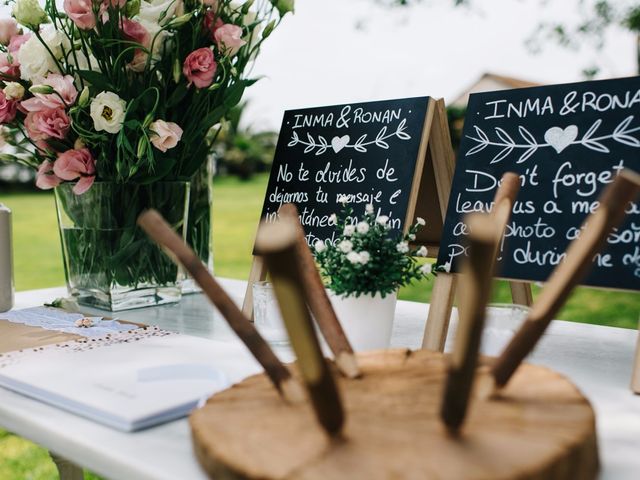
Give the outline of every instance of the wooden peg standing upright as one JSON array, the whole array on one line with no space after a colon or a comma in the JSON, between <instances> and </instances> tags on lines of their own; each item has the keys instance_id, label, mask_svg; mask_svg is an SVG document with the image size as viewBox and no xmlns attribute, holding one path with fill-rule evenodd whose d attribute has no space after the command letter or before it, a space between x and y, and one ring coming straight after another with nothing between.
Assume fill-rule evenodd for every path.
<instances>
[{"instance_id":1,"label":"wooden peg standing upright","mask_svg":"<svg viewBox=\"0 0 640 480\"><path fill-rule=\"evenodd\" d=\"M624 169L605 190L599 199L600 204L596 211L589 215L583 224L580 236L570 244L563 262L556 267L530 311L526 320L491 369L496 387L504 387L525 357L532 351L555 315L563 305L576 285L586 276L592 265L592 259L605 243L608 236L613 229L623 221L628 203L634 200L640 190L640 175Z\"/></svg>"},{"instance_id":2,"label":"wooden peg standing upright","mask_svg":"<svg viewBox=\"0 0 640 480\"><path fill-rule=\"evenodd\" d=\"M256 252L263 256L272 281L282 316L295 352L301 375L307 387L318 421L331 437L340 434L344 421L344 415L340 396L329 366L323 356L307 306L308 300L305 296L305 289L301 286L304 281L296 252L296 246L298 235L298 221L282 217L278 222L269 224L263 223L259 230L256 241Z\"/></svg>"},{"instance_id":3,"label":"wooden peg standing upright","mask_svg":"<svg viewBox=\"0 0 640 480\"><path fill-rule=\"evenodd\" d=\"M282 206L279 211L280 217L290 219L295 222L297 233L297 239L294 251L302 279L302 283L309 308L330 348L334 354L337 367L347 378L357 378L360 373L355 355L351 345L337 317L327 294L316 266L312 253L307 244L303 229L299 222L298 211L294 204L289 203Z\"/></svg>"},{"instance_id":4,"label":"wooden peg standing upright","mask_svg":"<svg viewBox=\"0 0 640 480\"><path fill-rule=\"evenodd\" d=\"M450 432L454 433L458 431L464 420L475 377L477 362L484 323L486 306L490 298L495 254L500 236L500 228L494 216L483 214L475 214L467 217L465 221L470 231L468 242L469 248L469 255L464 264L460 280L461 290L464 294L461 299L464 307L460 309L460 319L456 335L453 353L450 359L449 368L441 410L441 417Z\"/></svg>"},{"instance_id":5,"label":"wooden peg standing upright","mask_svg":"<svg viewBox=\"0 0 640 480\"><path fill-rule=\"evenodd\" d=\"M169 225L156 210L148 210L140 215L137 220L137 224L148 234L150 238L163 247L173 261L181 265L188 271L210 300L217 308L230 326L247 347L256 359L264 368L266 373L280 394L288 401L293 403L303 401L304 393L301 387L288 370L275 355L268 344L262 337L251 322L247 319L224 290L206 269L195 253Z\"/></svg>"}]
</instances>

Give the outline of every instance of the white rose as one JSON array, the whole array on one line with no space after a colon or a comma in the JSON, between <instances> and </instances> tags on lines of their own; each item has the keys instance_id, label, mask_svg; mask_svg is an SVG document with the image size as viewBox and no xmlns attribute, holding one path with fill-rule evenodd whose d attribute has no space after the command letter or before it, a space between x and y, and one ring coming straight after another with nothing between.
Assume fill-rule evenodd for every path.
<instances>
[{"instance_id":1,"label":"white rose","mask_svg":"<svg viewBox=\"0 0 640 480\"><path fill-rule=\"evenodd\" d=\"M416 239L416 235L414 234L409 234L408 236L409 240L414 241Z\"/></svg>"},{"instance_id":2,"label":"white rose","mask_svg":"<svg viewBox=\"0 0 640 480\"><path fill-rule=\"evenodd\" d=\"M314 244L315 251L319 253L320 253L326 250L326 246L325 243L320 240L317 240Z\"/></svg>"},{"instance_id":3,"label":"white rose","mask_svg":"<svg viewBox=\"0 0 640 480\"><path fill-rule=\"evenodd\" d=\"M421 246L416 253L417 256L422 257L426 257L428 254L428 250L425 246Z\"/></svg>"},{"instance_id":4,"label":"white rose","mask_svg":"<svg viewBox=\"0 0 640 480\"><path fill-rule=\"evenodd\" d=\"M361 257L359 253L351 251L347 255L347 259L350 263L355 264L359 264L361 261Z\"/></svg>"},{"instance_id":5,"label":"white rose","mask_svg":"<svg viewBox=\"0 0 640 480\"><path fill-rule=\"evenodd\" d=\"M353 225L346 225L344 229L343 234L345 236L351 236L354 234L356 227Z\"/></svg>"},{"instance_id":6,"label":"white rose","mask_svg":"<svg viewBox=\"0 0 640 480\"><path fill-rule=\"evenodd\" d=\"M387 223L389 219L389 217L384 215L379 217L376 220L380 225L385 226Z\"/></svg>"},{"instance_id":7,"label":"white rose","mask_svg":"<svg viewBox=\"0 0 640 480\"><path fill-rule=\"evenodd\" d=\"M369 228L370 228L368 223L364 221L362 221L358 223L356 228L358 233L362 234L366 234L369 230Z\"/></svg>"},{"instance_id":8,"label":"white rose","mask_svg":"<svg viewBox=\"0 0 640 480\"><path fill-rule=\"evenodd\" d=\"M33 29L38 27L47 20L47 16L37 0L17 0L12 10L13 17L21 24L29 27Z\"/></svg>"},{"instance_id":9,"label":"white rose","mask_svg":"<svg viewBox=\"0 0 640 480\"><path fill-rule=\"evenodd\" d=\"M426 225L426 221L421 217L417 217L416 219L416 223L421 226L422 226Z\"/></svg>"},{"instance_id":10,"label":"white rose","mask_svg":"<svg viewBox=\"0 0 640 480\"><path fill-rule=\"evenodd\" d=\"M32 83L41 83L50 71L58 74L59 70L55 61L62 56L62 43L61 34L55 30L45 29L42 33L42 38L56 58L53 58L46 48L35 35L32 35L20 48L17 54L17 58L20 65L21 78Z\"/></svg>"},{"instance_id":11,"label":"white rose","mask_svg":"<svg viewBox=\"0 0 640 480\"><path fill-rule=\"evenodd\" d=\"M108 91L104 91L99 94L91 101L90 110L90 114L93 120L96 131L105 131L114 134L119 132L125 117L126 102L120 98L117 94Z\"/></svg>"},{"instance_id":12,"label":"white rose","mask_svg":"<svg viewBox=\"0 0 640 480\"><path fill-rule=\"evenodd\" d=\"M368 263L370 259L370 255L369 252L365 251L361 251L359 254L360 258L360 263L364 265Z\"/></svg>"},{"instance_id":13,"label":"white rose","mask_svg":"<svg viewBox=\"0 0 640 480\"><path fill-rule=\"evenodd\" d=\"M180 15L183 10L183 0L157 0L145 1L143 0L140 5L139 18L143 20L160 25L164 25L170 21L176 15Z\"/></svg>"},{"instance_id":14,"label":"white rose","mask_svg":"<svg viewBox=\"0 0 640 480\"><path fill-rule=\"evenodd\" d=\"M432 270L433 264L429 263L426 263L420 267L421 274L428 275L432 273Z\"/></svg>"},{"instance_id":15,"label":"white rose","mask_svg":"<svg viewBox=\"0 0 640 480\"><path fill-rule=\"evenodd\" d=\"M339 243L338 247L342 253L348 253L352 251L353 245L351 241L347 240L343 240L343 241Z\"/></svg>"},{"instance_id":16,"label":"white rose","mask_svg":"<svg viewBox=\"0 0 640 480\"><path fill-rule=\"evenodd\" d=\"M373 204L367 204L365 208L365 212L368 214L372 214L374 212L374 208Z\"/></svg>"},{"instance_id":17,"label":"white rose","mask_svg":"<svg viewBox=\"0 0 640 480\"><path fill-rule=\"evenodd\" d=\"M409 250L409 246L407 242L401 242L396 245L396 250L401 253L407 253Z\"/></svg>"},{"instance_id":18,"label":"white rose","mask_svg":"<svg viewBox=\"0 0 640 480\"><path fill-rule=\"evenodd\" d=\"M21 84L17 82L7 82L4 91L5 96L10 100L20 100L24 96L25 90Z\"/></svg>"}]
</instances>

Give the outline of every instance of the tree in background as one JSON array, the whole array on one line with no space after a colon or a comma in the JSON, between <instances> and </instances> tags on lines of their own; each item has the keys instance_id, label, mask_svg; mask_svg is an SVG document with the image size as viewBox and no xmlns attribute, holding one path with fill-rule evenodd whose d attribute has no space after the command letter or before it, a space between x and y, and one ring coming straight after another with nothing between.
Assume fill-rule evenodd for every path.
<instances>
[{"instance_id":1,"label":"tree in background","mask_svg":"<svg viewBox=\"0 0 640 480\"><path fill-rule=\"evenodd\" d=\"M629 31L636 36L637 46L637 69L640 74L640 2L636 0L579 0L578 7L580 19L576 25L570 25L561 20L541 23L526 43L532 51L539 51L548 40L567 48L579 48L587 44L598 50L605 45L607 32L613 28L621 28ZM378 3L389 6L409 6L424 3L424 0L374 0ZM468 6L482 3L482 0L450 0L453 6ZM587 78L594 77L598 72L598 65L587 67L583 72ZM542 7L553 0L539 0Z\"/></svg>"},{"instance_id":2,"label":"tree in background","mask_svg":"<svg viewBox=\"0 0 640 480\"><path fill-rule=\"evenodd\" d=\"M241 121L247 103L243 102L228 113L226 119L221 125L214 143L214 150L217 162L217 172L223 175L227 174L236 175L245 180L257 173L269 171L274 156L277 137L277 133L272 131L254 132L250 126L243 126Z\"/></svg>"}]
</instances>

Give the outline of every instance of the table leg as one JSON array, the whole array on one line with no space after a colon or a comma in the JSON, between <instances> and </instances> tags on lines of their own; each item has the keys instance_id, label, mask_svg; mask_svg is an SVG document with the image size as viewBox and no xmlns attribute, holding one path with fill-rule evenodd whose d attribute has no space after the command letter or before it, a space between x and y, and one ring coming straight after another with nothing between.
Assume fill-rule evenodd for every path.
<instances>
[{"instance_id":1,"label":"table leg","mask_svg":"<svg viewBox=\"0 0 640 480\"><path fill-rule=\"evenodd\" d=\"M50 456L55 464L59 473L60 480L84 480L84 476L83 469L79 467L71 462L57 455L52 452L49 452Z\"/></svg>"},{"instance_id":2,"label":"table leg","mask_svg":"<svg viewBox=\"0 0 640 480\"><path fill-rule=\"evenodd\" d=\"M631 384L631 388L634 393L640 394L640 326L639 324L638 338L635 356L634 365Z\"/></svg>"}]
</instances>

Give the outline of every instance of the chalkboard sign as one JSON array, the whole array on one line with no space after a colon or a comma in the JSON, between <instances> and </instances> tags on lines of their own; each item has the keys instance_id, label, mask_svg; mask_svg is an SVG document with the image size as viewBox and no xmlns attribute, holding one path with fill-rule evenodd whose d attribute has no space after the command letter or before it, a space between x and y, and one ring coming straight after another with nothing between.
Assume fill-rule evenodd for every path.
<instances>
[{"instance_id":1,"label":"chalkboard sign","mask_svg":"<svg viewBox=\"0 0 640 480\"><path fill-rule=\"evenodd\" d=\"M331 215L343 208L338 199L344 195L357 216L363 215L366 204L373 204L377 215L387 215L392 229L401 231L405 226L416 170L421 171L420 153L430 97L413 98L293 110L285 112L261 217L268 222L276 219L278 210L284 203L293 203L297 205L308 243L313 244L318 240L333 242L337 234Z\"/></svg>"},{"instance_id":2,"label":"chalkboard sign","mask_svg":"<svg viewBox=\"0 0 640 480\"><path fill-rule=\"evenodd\" d=\"M457 271L460 258L465 255L464 238L468 233L461 218L467 213L491 210L492 200L502 174L511 170L521 176L521 188L501 249L498 268L502 278L543 282L562 259L568 243L580 234L580 227L586 216L597 207L597 197L624 167L640 172L640 77L559 85L475 94L470 97L445 224L438 263ZM640 203L629 204L626 222L609 237L606 248L594 258L594 265L585 285L622 289L640 290Z\"/></svg>"},{"instance_id":3,"label":"chalkboard sign","mask_svg":"<svg viewBox=\"0 0 640 480\"><path fill-rule=\"evenodd\" d=\"M296 203L309 246L317 241L334 242L337 236L332 215L343 208L339 200L344 196L357 217L362 215L367 204L373 204L377 216L389 216L389 225L396 231L406 231L417 215L426 220L426 227L419 231L414 243L428 247L428 256L437 257L455 162L451 145L444 102L429 96L404 99L350 104L295 110L285 112L261 217L266 222L276 221L280 207L286 203ZM254 256L242 311L250 317L253 312L252 284L267 277L260 257Z\"/></svg>"}]
</instances>

